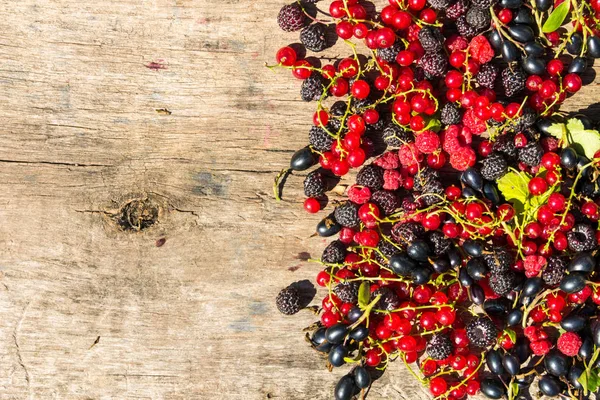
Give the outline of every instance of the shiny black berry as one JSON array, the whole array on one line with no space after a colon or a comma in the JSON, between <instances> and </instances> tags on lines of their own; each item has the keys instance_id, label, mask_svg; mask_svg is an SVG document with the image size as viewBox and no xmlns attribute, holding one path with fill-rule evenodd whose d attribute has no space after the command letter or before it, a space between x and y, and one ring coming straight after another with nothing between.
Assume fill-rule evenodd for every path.
<instances>
[{"instance_id":1,"label":"shiny black berry","mask_svg":"<svg viewBox=\"0 0 600 400\"><path fill-rule=\"evenodd\" d=\"M507 320L508 327L509 326L515 326L520 325L523 317L523 313L520 309L516 309L508 313Z\"/></svg>"},{"instance_id":2,"label":"shiny black berry","mask_svg":"<svg viewBox=\"0 0 600 400\"><path fill-rule=\"evenodd\" d=\"M596 36L590 36L587 41L587 54L592 57L595 58L600 58L600 38Z\"/></svg>"},{"instance_id":3,"label":"shiny black berry","mask_svg":"<svg viewBox=\"0 0 600 400\"><path fill-rule=\"evenodd\" d=\"M344 358L348 355L348 350L346 346L340 344L332 348L329 354L328 359L331 365L335 367L339 367L345 364Z\"/></svg>"},{"instance_id":4,"label":"shiny black berry","mask_svg":"<svg viewBox=\"0 0 600 400\"><path fill-rule=\"evenodd\" d=\"M568 169L572 169L576 167L578 159L577 153L574 149L570 147L566 147L566 148L562 150L560 157L561 157L561 164L564 168Z\"/></svg>"},{"instance_id":5,"label":"shiny black berry","mask_svg":"<svg viewBox=\"0 0 600 400\"><path fill-rule=\"evenodd\" d=\"M586 284L586 276L581 273L572 273L565 276L562 280L560 284L560 289L569 294L577 292L584 288Z\"/></svg>"},{"instance_id":6,"label":"shiny black berry","mask_svg":"<svg viewBox=\"0 0 600 400\"><path fill-rule=\"evenodd\" d=\"M505 354L502 361L502 365L509 375L514 376L518 374L520 370L520 365L519 361L517 357L509 353Z\"/></svg>"},{"instance_id":7,"label":"shiny black berry","mask_svg":"<svg viewBox=\"0 0 600 400\"><path fill-rule=\"evenodd\" d=\"M567 375L568 370L569 362L568 364L569 359L564 355L557 350L553 350L545 356L544 361L544 365L547 372L555 376L559 377Z\"/></svg>"},{"instance_id":8,"label":"shiny black berry","mask_svg":"<svg viewBox=\"0 0 600 400\"><path fill-rule=\"evenodd\" d=\"M292 157L290 163L290 169L297 171L302 171L306 170L316 164L317 158L310 148L309 146L306 147L295 152Z\"/></svg>"},{"instance_id":9,"label":"shiny black berry","mask_svg":"<svg viewBox=\"0 0 600 400\"><path fill-rule=\"evenodd\" d=\"M508 32L510 36L514 39L519 42L524 43L528 42L534 39L535 35L533 30L530 26L520 23L508 26Z\"/></svg>"},{"instance_id":10,"label":"shiny black berry","mask_svg":"<svg viewBox=\"0 0 600 400\"><path fill-rule=\"evenodd\" d=\"M545 72L546 68L546 64L544 60L540 58L534 57L527 57L522 60L522 64L523 68L528 74L533 75L541 75Z\"/></svg>"},{"instance_id":11,"label":"shiny black berry","mask_svg":"<svg viewBox=\"0 0 600 400\"><path fill-rule=\"evenodd\" d=\"M368 336L369 334L369 330L365 326L361 325L352 330L349 334L349 337L354 340L358 342L364 341Z\"/></svg>"},{"instance_id":12,"label":"shiny black berry","mask_svg":"<svg viewBox=\"0 0 600 400\"><path fill-rule=\"evenodd\" d=\"M481 257L483 254L483 244L481 241L473 240L466 240L463 245L463 249L466 253L472 257Z\"/></svg>"},{"instance_id":13,"label":"shiny black berry","mask_svg":"<svg viewBox=\"0 0 600 400\"><path fill-rule=\"evenodd\" d=\"M354 370L353 373L355 382L357 387L361 389L365 389L368 388L371 383L371 377L369 373L365 368L361 366L357 366Z\"/></svg>"},{"instance_id":14,"label":"shiny black berry","mask_svg":"<svg viewBox=\"0 0 600 400\"><path fill-rule=\"evenodd\" d=\"M407 254L413 259L419 261L427 261L431 254L431 250L429 246L426 242L421 240L417 240L410 244L407 248Z\"/></svg>"},{"instance_id":15,"label":"shiny black berry","mask_svg":"<svg viewBox=\"0 0 600 400\"><path fill-rule=\"evenodd\" d=\"M461 181L470 187L476 190L480 191L483 187L484 180L482 176L479 171L471 167L464 171L461 176Z\"/></svg>"},{"instance_id":16,"label":"shiny black berry","mask_svg":"<svg viewBox=\"0 0 600 400\"><path fill-rule=\"evenodd\" d=\"M474 283L469 287L471 300L472 300L474 304L481 305L484 303L485 299L485 293L482 287L475 283Z\"/></svg>"},{"instance_id":17,"label":"shiny black berry","mask_svg":"<svg viewBox=\"0 0 600 400\"><path fill-rule=\"evenodd\" d=\"M572 73L581 74L587 69L587 62L585 58L583 57L575 57L571 62L568 67L567 70L568 73Z\"/></svg>"},{"instance_id":18,"label":"shiny black berry","mask_svg":"<svg viewBox=\"0 0 600 400\"><path fill-rule=\"evenodd\" d=\"M568 272L578 272L589 273L593 271L596 266L596 259L588 252L584 252L576 255L573 259L569 264L567 268Z\"/></svg>"},{"instance_id":19,"label":"shiny black berry","mask_svg":"<svg viewBox=\"0 0 600 400\"><path fill-rule=\"evenodd\" d=\"M460 270L458 278L459 281L462 286L467 287L471 286L474 282L474 281L469 275L466 269L464 268Z\"/></svg>"},{"instance_id":20,"label":"shiny black berry","mask_svg":"<svg viewBox=\"0 0 600 400\"><path fill-rule=\"evenodd\" d=\"M348 326L344 324L339 323L332 326L327 329L325 334L327 341L333 344L341 344L344 340L348 332Z\"/></svg>"},{"instance_id":21,"label":"shiny black berry","mask_svg":"<svg viewBox=\"0 0 600 400\"><path fill-rule=\"evenodd\" d=\"M405 254L396 254L390 258L389 266L394 273L403 277L407 277L411 275L413 271L417 268L417 263Z\"/></svg>"},{"instance_id":22,"label":"shiny black berry","mask_svg":"<svg viewBox=\"0 0 600 400\"><path fill-rule=\"evenodd\" d=\"M482 393L487 397L491 399L499 399L503 397L506 392L504 385L498 379L492 378L487 378L482 380L480 388Z\"/></svg>"},{"instance_id":23,"label":"shiny black berry","mask_svg":"<svg viewBox=\"0 0 600 400\"><path fill-rule=\"evenodd\" d=\"M560 394L562 388L559 382L554 378L550 376L546 375L541 378L538 384L540 390L543 394L547 396L554 397Z\"/></svg>"},{"instance_id":24,"label":"shiny black berry","mask_svg":"<svg viewBox=\"0 0 600 400\"><path fill-rule=\"evenodd\" d=\"M486 364L488 368L493 374L497 375L501 375L504 371L503 362L503 358L499 351L492 349L486 355Z\"/></svg>"},{"instance_id":25,"label":"shiny black berry","mask_svg":"<svg viewBox=\"0 0 600 400\"><path fill-rule=\"evenodd\" d=\"M543 289L543 285L544 283L541 277L532 277L524 281L522 292L523 297L533 297Z\"/></svg>"},{"instance_id":26,"label":"shiny black berry","mask_svg":"<svg viewBox=\"0 0 600 400\"><path fill-rule=\"evenodd\" d=\"M350 375L344 375L337 384L334 391L334 396L335 400L350 400L354 395L355 390L356 386L355 383L355 379Z\"/></svg>"},{"instance_id":27,"label":"shiny black berry","mask_svg":"<svg viewBox=\"0 0 600 400\"><path fill-rule=\"evenodd\" d=\"M487 268L482 259L473 258L467 262L467 271L470 277L477 281L481 280L481 279L485 278L488 272Z\"/></svg>"},{"instance_id":28,"label":"shiny black berry","mask_svg":"<svg viewBox=\"0 0 600 400\"><path fill-rule=\"evenodd\" d=\"M581 34L582 33L577 32L572 35L567 43L566 48L569 53L573 55L579 55L581 51L583 44L583 38Z\"/></svg>"}]
</instances>

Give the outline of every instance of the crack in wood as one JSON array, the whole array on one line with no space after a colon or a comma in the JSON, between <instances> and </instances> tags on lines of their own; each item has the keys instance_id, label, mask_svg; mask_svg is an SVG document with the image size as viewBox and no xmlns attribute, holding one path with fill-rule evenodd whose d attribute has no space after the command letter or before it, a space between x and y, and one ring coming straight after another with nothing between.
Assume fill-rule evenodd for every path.
<instances>
[{"instance_id":1,"label":"crack in wood","mask_svg":"<svg viewBox=\"0 0 600 400\"><path fill-rule=\"evenodd\" d=\"M60 162L48 161L32 161L16 160L0 159L0 163L26 164L33 165L39 164L42 165L52 165L74 167L112 167L112 165L105 164L81 163Z\"/></svg>"},{"instance_id":2,"label":"crack in wood","mask_svg":"<svg viewBox=\"0 0 600 400\"><path fill-rule=\"evenodd\" d=\"M32 395L31 386L31 377L28 369L23 359L20 346L19 339L19 333L27 311L32 302L31 300L24 308L21 317L16 325L12 335L17 354L17 360L19 364L22 368L24 372L28 390L30 399Z\"/></svg>"}]
</instances>

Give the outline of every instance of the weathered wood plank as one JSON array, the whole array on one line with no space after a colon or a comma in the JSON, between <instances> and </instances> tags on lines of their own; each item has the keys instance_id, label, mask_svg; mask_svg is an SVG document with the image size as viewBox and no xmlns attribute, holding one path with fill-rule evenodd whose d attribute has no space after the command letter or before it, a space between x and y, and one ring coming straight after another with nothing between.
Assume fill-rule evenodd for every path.
<instances>
[{"instance_id":1,"label":"weathered wood plank","mask_svg":"<svg viewBox=\"0 0 600 400\"><path fill-rule=\"evenodd\" d=\"M284 202L276 203L270 198L273 175L287 164L291 152L305 144L312 107L297 100L299 84L282 71L274 74L262 67L282 44L298 40L295 34L279 34L274 17L282 3L272 0L257 2L199 0L41 1L7 1L0 10L0 307L0 397L4 399L226 399L327 399L341 372L327 373L323 361L305 345L300 330L315 319L309 313L282 319L272 301L280 288L295 280L312 279L319 268L296 259L301 251L317 256L326 241L308 237L320 216L308 216L301 209L301 177L290 177ZM373 390L370 398L425 398L427 393L396 364ZM116 221L128 203L130 220L137 216L134 200L143 202L145 215L156 223L142 231L123 231ZM593 101L598 92L596 84L588 86L571 107Z\"/></svg>"}]
</instances>

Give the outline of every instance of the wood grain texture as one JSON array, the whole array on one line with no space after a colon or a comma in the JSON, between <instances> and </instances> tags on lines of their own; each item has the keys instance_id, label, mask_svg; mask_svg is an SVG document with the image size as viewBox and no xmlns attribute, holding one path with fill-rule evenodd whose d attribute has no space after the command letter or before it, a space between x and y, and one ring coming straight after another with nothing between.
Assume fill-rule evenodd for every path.
<instances>
[{"instance_id":1,"label":"wood grain texture","mask_svg":"<svg viewBox=\"0 0 600 400\"><path fill-rule=\"evenodd\" d=\"M342 371L326 372L323 360L307 347L299 330L315 320L308 312L287 319L276 312L273 300L279 290L294 280L313 279L319 267L298 261L300 251L318 256L326 240L308 237L321 216L309 216L301 210L301 177L290 177L282 203L272 201L271 186L275 173L287 165L291 153L305 144L313 106L299 102L299 84L284 71L273 73L263 67L281 45L298 40L296 34L281 34L274 19L282 1L190 0L6 0L0 8L0 368L0 399L328 399ZM370 398L427 398L427 392L395 364L371 392ZM121 229L116 220L135 221L140 207L155 224L142 231ZM590 103L600 93L594 83L577 98L580 104ZM123 217L121 210L129 203L129 213Z\"/></svg>"}]
</instances>

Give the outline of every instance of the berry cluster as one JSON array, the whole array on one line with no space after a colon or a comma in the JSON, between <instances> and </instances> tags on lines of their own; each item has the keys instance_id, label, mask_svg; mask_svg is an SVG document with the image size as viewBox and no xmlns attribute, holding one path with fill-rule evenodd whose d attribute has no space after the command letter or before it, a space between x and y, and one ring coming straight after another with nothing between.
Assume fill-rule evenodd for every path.
<instances>
[{"instance_id":1,"label":"berry cluster","mask_svg":"<svg viewBox=\"0 0 600 400\"><path fill-rule=\"evenodd\" d=\"M305 209L312 214L321 210L334 180L357 168L355 182L347 187L346 199L316 225L320 237L338 237L325 248L318 262L323 266L315 281L327 292L317 312L320 318L306 337L312 348L326 355L330 367L352 366L333 391L337 400L351 399L366 390L392 360L401 360L435 398L456 400L482 392L486 397L516 399L537 379L539 389L544 395L578 398L600 387L600 330L595 323L600 302L600 276L595 272L600 241L600 185L600 134L586 116L567 117L558 110L562 101L580 90L588 56L599 57L597 1L534 1L534 7L519 0L391 0L379 12L356 0L337 0L330 3L327 14L319 9L317 1L301 1L282 8L277 21L284 31L299 31L304 50L290 45L277 51L277 68L287 68L301 81L301 99L317 103L306 147L293 154L289 167L275 179L274 192L278 198L283 176L293 171L306 171L317 165L304 179ZM326 49L335 35L349 46L351 55L326 65L303 55L305 50L317 52ZM290 315L301 311L299 291L289 286L276 297L280 312ZM334 21L323 21L318 13L328 15Z\"/></svg>"}]
</instances>

